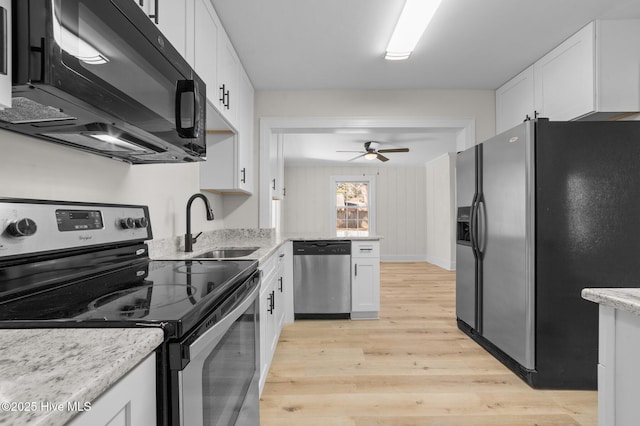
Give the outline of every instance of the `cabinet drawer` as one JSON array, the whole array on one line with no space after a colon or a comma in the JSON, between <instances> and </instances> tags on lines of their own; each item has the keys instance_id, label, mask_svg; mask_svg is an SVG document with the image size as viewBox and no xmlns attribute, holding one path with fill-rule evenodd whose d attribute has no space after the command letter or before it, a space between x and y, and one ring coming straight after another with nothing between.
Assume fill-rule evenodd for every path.
<instances>
[{"instance_id":1,"label":"cabinet drawer","mask_svg":"<svg viewBox=\"0 0 640 426\"><path fill-rule=\"evenodd\" d=\"M351 257L380 257L379 241L352 241L352 250Z\"/></svg>"}]
</instances>

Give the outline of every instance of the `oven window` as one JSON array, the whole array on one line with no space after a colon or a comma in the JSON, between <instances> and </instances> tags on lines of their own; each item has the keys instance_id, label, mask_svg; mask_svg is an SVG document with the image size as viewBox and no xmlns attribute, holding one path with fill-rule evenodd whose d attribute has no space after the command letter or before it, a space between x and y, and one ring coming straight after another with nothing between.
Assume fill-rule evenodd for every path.
<instances>
[{"instance_id":1,"label":"oven window","mask_svg":"<svg viewBox=\"0 0 640 426\"><path fill-rule=\"evenodd\" d=\"M257 325L255 307L255 302L243 315L238 318L204 362L202 374L203 406L203 425L233 425L239 414L255 373L257 364L256 355L257 351L256 342Z\"/></svg>"}]
</instances>

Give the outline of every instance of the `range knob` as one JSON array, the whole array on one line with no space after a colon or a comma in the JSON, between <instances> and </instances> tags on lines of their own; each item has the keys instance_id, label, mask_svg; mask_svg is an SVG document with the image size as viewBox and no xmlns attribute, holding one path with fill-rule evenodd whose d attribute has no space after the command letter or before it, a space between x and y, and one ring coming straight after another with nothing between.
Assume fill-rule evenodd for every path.
<instances>
[{"instance_id":1,"label":"range knob","mask_svg":"<svg viewBox=\"0 0 640 426\"><path fill-rule=\"evenodd\" d=\"M8 225L7 230L8 234L14 237L21 237L30 236L36 233L37 229L37 224L31 219L27 218L23 218L13 222Z\"/></svg>"},{"instance_id":2,"label":"range knob","mask_svg":"<svg viewBox=\"0 0 640 426\"><path fill-rule=\"evenodd\" d=\"M126 218L124 218L120 220L120 224L123 229L132 229L136 227L136 224L134 219L130 217Z\"/></svg>"},{"instance_id":3,"label":"range knob","mask_svg":"<svg viewBox=\"0 0 640 426\"><path fill-rule=\"evenodd\" d=\"M136 229L137 228L146 228L148 225L148 219L147 221L146 217L139 217L141 218L137 218L134 220Z\"/></svg>"}]
</instances>

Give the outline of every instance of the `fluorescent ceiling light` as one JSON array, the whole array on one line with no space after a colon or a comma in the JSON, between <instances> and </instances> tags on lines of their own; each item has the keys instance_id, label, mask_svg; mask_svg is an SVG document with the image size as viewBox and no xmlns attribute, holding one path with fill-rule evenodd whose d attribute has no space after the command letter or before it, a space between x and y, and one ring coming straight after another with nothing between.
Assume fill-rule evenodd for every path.
<instances>
[{"instance_id":1,"label":"fluorescent ceiling light","mask_svg":"<svg viewBox=\"0 0 640 426\"><path fill-rule=\"evenodd\" d=\"M386 51L385 59L390 60L400 60L408 58L434 15L442 0L406 0L404 7L392 35Z\"/></svg>"}]
</instances>

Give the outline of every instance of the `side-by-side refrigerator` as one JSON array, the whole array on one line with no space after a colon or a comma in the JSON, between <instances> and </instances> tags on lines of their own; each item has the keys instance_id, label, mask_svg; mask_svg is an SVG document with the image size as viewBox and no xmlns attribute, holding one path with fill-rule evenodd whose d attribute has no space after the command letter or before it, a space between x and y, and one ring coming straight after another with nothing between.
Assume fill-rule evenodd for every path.
<instances>
[{"instance_id":1,"label":"side-by-side refrigerator","mask_svg":"<svg viewBox=\"0 0 640 426\"><path fill-rule=\"evenodd\" d=\"M546 119L529 121L458 154L456 166L457 192L456 311L459 328L481 345L533 387L560 389L597 389L598 306L581 298L581 290L586 287L640 287L640 126L640 122L627 121L609 122L553 122Z\"/></svg>"}]
</instances>

